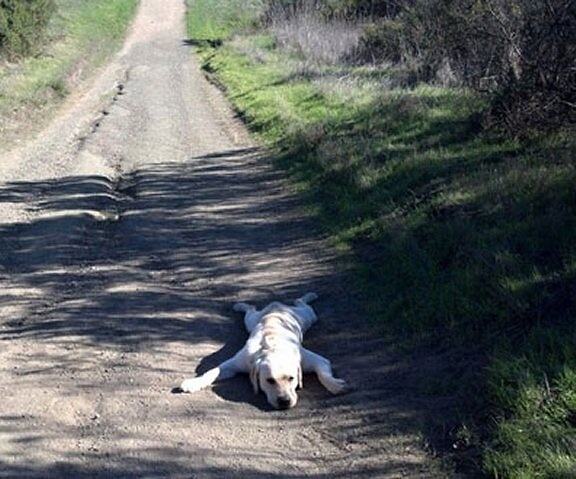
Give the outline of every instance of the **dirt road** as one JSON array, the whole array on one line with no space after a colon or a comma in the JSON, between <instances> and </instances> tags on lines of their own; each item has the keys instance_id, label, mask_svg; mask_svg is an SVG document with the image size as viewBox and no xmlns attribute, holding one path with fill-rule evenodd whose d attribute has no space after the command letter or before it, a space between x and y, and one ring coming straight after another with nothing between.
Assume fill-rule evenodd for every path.
<instances>
[{"instance_id":1,"label":"dirt road","mask_svg":"<svg viewBox=\"0 0 576 479\"><path fill-rule=\"evenodd\" d=\"M381 343L364 334L345 281L334 270L334 260L280 176L270 168L266 155L252 144L242 126L233 117L220 93L205 81L185 39L183 2L179 0L143 0L125 47L90 86L70 100L55 121L33 142L1 159L0 166L0 478L192 477L204 478L339 477L444 477L432 470L419 438L420 405L409 389L401 386L403 368L383 352ZM171 389L197 369L203 371L234 352L245 340L239 316L229 309L236 299L261 303L288 298L315 289L322 297L316 304L321 320L308 337L308 346L332 358L338 374L354 383L356 391L338 398L330 397L313 378L306 378L300 404L292 411L270 411L263 397L254 396L244 376L194 395L171 394Z\"/></svg>"}]
</instances>

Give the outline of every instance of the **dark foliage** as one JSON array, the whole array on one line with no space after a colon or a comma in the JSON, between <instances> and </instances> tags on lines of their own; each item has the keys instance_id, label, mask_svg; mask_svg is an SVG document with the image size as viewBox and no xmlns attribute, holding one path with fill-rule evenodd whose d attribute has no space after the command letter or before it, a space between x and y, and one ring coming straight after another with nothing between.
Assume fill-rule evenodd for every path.
<instances>
[{"instance_id":1,"label":"dark foliage","mask_svg":"<svg viewBox=\"0 0 576 479\"><path fill-rule=\"evenodd\" d=\"M466 85L489 95L492 101L485 118L490 126L504 129L514 136L520 136L536 130L547 130L576 124L576 0L323 0L271 0L271 4L290 5L293 10L312 3L325 15L354 15L363 22L369 21L356 56L365 61L384 61L408 67L417 81L439 83L443 85Z\"/></svg>"},{"instance_id":2,"label":"dark foliage","mask_svg":"<svg viewBox=\"0 0 576 479\"><path fill-rule=\"evenodd\" d=\"M489 119L509 131L515 133L537 129L549 129L576 124L576 0L537 0L532 2L516 0L517 8L512 11L509 7L491 11L499 31L498 41L508 49L508 67L495 72L498 86L491 108Z\"/></svg>"}]
</instances>

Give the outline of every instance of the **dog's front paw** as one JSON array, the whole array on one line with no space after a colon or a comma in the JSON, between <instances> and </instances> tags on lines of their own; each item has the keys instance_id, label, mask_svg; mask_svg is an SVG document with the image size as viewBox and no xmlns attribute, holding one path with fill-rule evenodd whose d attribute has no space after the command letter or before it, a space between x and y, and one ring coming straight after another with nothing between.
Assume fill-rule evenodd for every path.
<instances>
[{"instance_id":1,"label":"dog's front paw","mask_svg":"<svg viewBox=\"0 0 576 479\"><path fill-rule=\"evenodd\" d=\"M348 392L352 389L345 380L336 378L331 378L331 380L325 384L326 387L331 394L338 395L343 394Z\"/></svg>"},{"instance_id":2,"label":"dog's front paw","mask_svg":"<svg viewBox=\"0 0 576 479\"><path fill-rule=\"evenodd\" d=\"M183 381L180 386L180 392L187 393L191 393L196 392L202 389L204 385L200 378L191 378Z\"/></svg>"}]
</instances>

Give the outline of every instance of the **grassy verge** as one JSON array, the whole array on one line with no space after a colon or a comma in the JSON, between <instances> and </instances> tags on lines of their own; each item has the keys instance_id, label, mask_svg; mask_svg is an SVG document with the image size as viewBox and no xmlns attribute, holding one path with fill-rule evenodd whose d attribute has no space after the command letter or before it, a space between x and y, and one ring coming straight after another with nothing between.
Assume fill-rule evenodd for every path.
<instances>
[{"instance_id":1,"label":"grassy verge","mask_svg":"<svg viewBox=\"0 0 576 479\"><path fill-rule=\"evenodd\" d=\"M463 361L457 377L445 381L436 377L436 393L445 394L458 383L462 395L474 398L475 409L465 411L469 424L461 429L462 448L477 446L483 452L480 466L489 476L517 478L576 478L576 201L576 140L568 133L519 143L483 131L479 121L483 100L466 91L422 86L409 90L382 87L395 72L387 69L340 67L303 67L301 60L279 49L266 34L251 33L230 38L231 24L214 9L208 14L208 0L195 0L189 12L191 38L209 40L200 50L207 70L216 76L252 129L278 153L279 162L309 198L312 209L334 241L353 260L357 281L372 321L397 342L412 346L429 344L473 352L482 360L472 363ZM196 12L213 15L214 20L198 22ZM201 25L226 25L203 29Z\"/></svg>"},{"instance_id":2,"label":"grassy verge","mask_svg":"<svg viewBox=\"0 0 576 479\"><path fill-rule=\"evenodd\" d=\"M57 0L58 12L50 24L48 37L51 41L45 47L42 55L27 59L18 64L0 64L0 135L3 149L7 146L24 131L37 127L50 109L61 102L73 87L104 61L117 48L134 13L137 0Z\"/></svg>"}]
</instances>

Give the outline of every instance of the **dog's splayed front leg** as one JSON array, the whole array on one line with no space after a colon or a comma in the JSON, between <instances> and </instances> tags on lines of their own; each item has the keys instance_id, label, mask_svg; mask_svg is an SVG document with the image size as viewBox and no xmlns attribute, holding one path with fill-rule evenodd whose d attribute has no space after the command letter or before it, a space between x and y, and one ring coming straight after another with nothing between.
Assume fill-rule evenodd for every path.
<instances>
[{"instance_id":1,"label":"dog's splayed front leg","mask_svg":"<svg viewBox=\"0 0 576 479\"><path fill-rule=\"evenodd\" d=\"M180 386L180 392L190 393L198 391L205 388L209 386L219 379L225 379L225 377L222 377L221 370L219 366L208 371L202 375L194 378L190 378L183 381Z\"/></svg>"},{"instance_id":2,"label":"dog's splayed front leg","mask_svg":"<svg viewBox=\"0 0 576 479\"><path fill-rule=\"evenodd\" d=\"M301 349L302 358L302 367L305 372L314 372L316 373L321 384L331 393L335 395L348 392L350 388L346 381L338 378L334 377L330 361L322 356L315 353L304 348Z\"/></svg>"},{"instance_id":3,"label":"dog's splayed front leg","mask_svg":"<svg viewBox=\"0 0 576 479\"><path fill-rule=\"evenodd\" d=\"M205 373L197 377L184 380L178 389L178 392L190 393L195 392L210 386L217 381L230 378L241 372L246 372L246 368L243 366L244 350L241 350L233 357L224 362L218 366L209 370Z\"/></svg>"}]
</instances>

